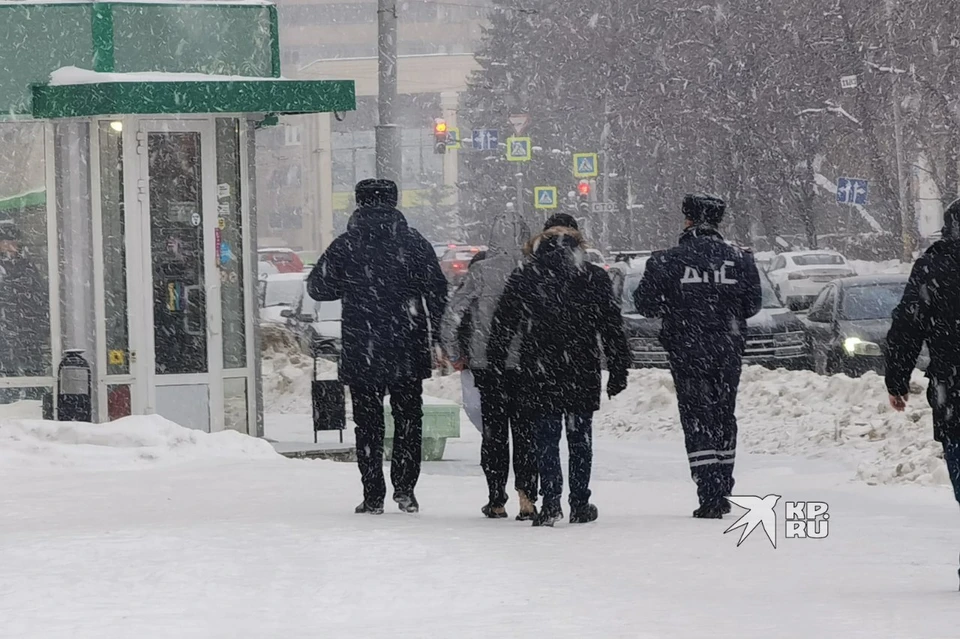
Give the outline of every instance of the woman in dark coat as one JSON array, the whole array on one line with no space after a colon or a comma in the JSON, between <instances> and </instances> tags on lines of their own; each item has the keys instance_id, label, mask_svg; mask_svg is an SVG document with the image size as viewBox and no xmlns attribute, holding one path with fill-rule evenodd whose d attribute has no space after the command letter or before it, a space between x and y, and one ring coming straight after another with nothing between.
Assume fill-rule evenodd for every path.
<instances>
[{"instance_id":1,"label":"woman in dark coat","mask_svg":"<svg viewBox=\"0 0 960 639\"><path fill-rule=\"evenodd\" d=\"M550 526L563 517L561 502L563 483L558 443L565 423L570 454L570 523L586 523L597 519L597 508L589 502L589 486L592 464L592 418L601 400L601 355L605 356L610 375L607 391L611 397L626 389L629 355L619 305L614 298L611 280L603 269L585 261L583 239L570 216L556 216L547 223L546 230L531 243L531 259L512 275L494 318L488 350L488 365L495 371L503 371L511 341L518 331L522 334L519 369L525 404L535 425L539 472L542 486L543 507L533 525Z\"/></svg>"}]
</instances>

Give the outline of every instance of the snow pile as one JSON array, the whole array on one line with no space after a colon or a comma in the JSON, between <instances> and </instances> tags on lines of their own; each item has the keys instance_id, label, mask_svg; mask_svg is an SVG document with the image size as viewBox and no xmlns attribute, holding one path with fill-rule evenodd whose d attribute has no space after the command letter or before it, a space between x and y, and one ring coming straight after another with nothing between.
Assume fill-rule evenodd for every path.
<instances>
[{"instance_id":1,"label":"snow pile","mask_svg":"<svg viewBox=\"0 0 960 639\"><path fill-rule=\"evenodd\" d=\"M900 260L875 261L857 260L848 260L849 265L855 270L858 275L893 274L910 274L913 264L901 262Z\"/></svg>"},{"instance_id":2,"label":"snow pile","mask_svg":"<svg viewBox=\"0 0 960 639\"><path fill-rule=\"evenodd\" d=\"M282 459L266 441L228 430L213 434L182 427L157 415L128 417L104 424L92 424L80 422L58 422L35 420L0 420L0 465L5 467L56 468L125 469L206 460L273 460Z\"/></svg>"},{"instance_id":3,"label":"snow pile","mask_svg":"<svg viewBox=\"0 0 960 639\"><path fill-rule=\"evenodd\" d=\"M312 414L311 385L313 378L313 360L301 351L293 335L283 327L264 324L261 328L261 346L262 354L261 369L265 413L294 414ZM317 364L318 379L335 379L337 374L337 365L325 360L319 360Z\"/></svg>"},{"instance_id":4,"label":"snow pile","mask_svg":"<svg viewBox=\"0 0 960 639\"><path fill-rule=\"evenodd\" d=\"M911 388L912 394L907 411L901 415L890 408L883 380L872 372L855 379L841 375L826 377L807 371L768 370L759 366L744 367L738 398L739 445L742 452L830 458L841 461L856 469L857 477L869 483L893 483L948 484L940 445L933 441L931 412L924 396L927 381L916 372ZM670 373L664 369L631 370L628 390L612 400L605 399L594 419L597 433L619 437L643 436L682 441L675 391ZM459 402L459 375L429 379L423 385L427 394Z\"/></svg>"},{"instance_id":5,"label":"snow pile","mask_svg":"<svg viewBox=\"0 0 960 639\"><path fill-rule=\"evenodd\" d=\"M925 390L925 381L919 374L914 380L910 405L903 415L890 409L883 380L872 372L854 380L842 375L826 377L805 371L768 370L750 365L744 369L738 399L739 444L744 452L834 457L856 466L858 477L871 483L912 482L945 484L948 480L942 461L942 449L933 441L931 412L922 394ZM621 436L633 433L644 433L667 437L682 437L672 380L668 370L632 370L628 391L605 404L597 416L597 430Z\"/></svg>"}]
</instances>

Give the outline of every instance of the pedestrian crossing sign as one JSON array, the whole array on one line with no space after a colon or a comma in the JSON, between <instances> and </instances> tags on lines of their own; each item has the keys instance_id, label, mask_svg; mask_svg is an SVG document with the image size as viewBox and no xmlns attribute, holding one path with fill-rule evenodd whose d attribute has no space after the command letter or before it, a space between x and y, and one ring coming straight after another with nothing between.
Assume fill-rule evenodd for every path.
<instances>
[{"instance_id":1,"label":"pedestrian crossing sign","mask_svg":"<svg viewBox=\"0 0 960 639\"><path fill-rule=\"evenodd\" d=\"M541 187L535 187L534 193L535 197L535 208L540 209L558 209L557 187L551 186L543 186Z\"/></svg>"},{"instance_id":2,"label":"pedestrian crossing sign","mask_svg":"<svg viewBox=\"0 0 960 639\"><path fill-rule=\"evenodd\" d=\"M506 140L507 152L507 160L514 162L529 162L532 158L532 145L531 138L527 137L511 137Z\"/></svg>"},{"instance_id":3,"label":"pedestrian crossing sign","mask_svg":"<svg viewBox=\"0 0 960 639\"><path fill-rule=\"evenodd\" d=\"M446 147L452 149L461 149L462 147L459 128L452 127L447 129L446 138Z\"/></svg>"},{"instance_id":4,"label":"pedestrian crossing sign","mask_svg":"<svg viewBox=\"0 0 960 639\"><path fill-rule=\"evenodd\" d=\"M590 178L598 176L598 154L594 153L578 153L573 155L574 171L575 178Z\"/></svg>"}]
</instances>

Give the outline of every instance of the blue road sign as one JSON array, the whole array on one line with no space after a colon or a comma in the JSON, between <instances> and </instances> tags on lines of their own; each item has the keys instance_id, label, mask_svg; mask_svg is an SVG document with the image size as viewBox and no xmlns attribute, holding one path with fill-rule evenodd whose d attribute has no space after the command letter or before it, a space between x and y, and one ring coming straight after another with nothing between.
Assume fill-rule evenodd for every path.
<instances>
[{"instance_id":1,"label":"blue road sign","mask_svg":"<svg viewBox=\"0 0 960 639\"><path fill-rule=\"evenodd\" d=\"M472 135L472 143L475 150L481 151L496 150L498 147L498 131L491 129L485 129L481 130L473 130Z\"/></svg>"},{"instance_id":2,"label":"blue road sign","mask_svg":"<svg viewBox=\"0 0 960 639\"><path fill-rule=\"evenodd\" d=\"M868 202L869 185L867 180L854 178L840 177L837 183L837 202L840 204L866 206Z\"/></svg>"},{"instance_id":3,"label":"blue road sign","mask_svg":"<svg viewBox=\"0 0 960 639\"><path fill-rule=\"evenodd\" d=\"M448 148L459 149L461 148L461 143L460 132L458 128L448 128L446 135L446 145Z\"/></svg>"}]
</instances>

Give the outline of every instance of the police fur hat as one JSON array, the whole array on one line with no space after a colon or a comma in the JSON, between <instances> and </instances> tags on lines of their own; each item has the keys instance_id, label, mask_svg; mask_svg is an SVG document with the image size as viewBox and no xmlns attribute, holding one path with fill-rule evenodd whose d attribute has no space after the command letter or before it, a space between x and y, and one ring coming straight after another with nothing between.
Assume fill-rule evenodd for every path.
<instances>
[{"instance_id":1,"label":"police fur hat","mask_svg":"<svg viewBox=\"0 0 960 639\"><path fill-rule=\"evenodd\" d=\"M707 224L716 226L721 223L726 210L726 204L721 198L707 194L697 193L695 194L686 194L683 200L682 209L685 218L697 224Z\"/></svg>"},{"instance_id":2,"label":"police fur hat","mask_svg":"<svg viewBox=\"0 0 960 639\"><path fill-rule=\"evenodd\" d=\"M556 213L547 220L544 226L544 231L557 227L564 227L579 230L579 226L576 220L572 215L565 213Z\"/></svg>"},{"instance_id":3,"label":"police fur hat","mask_svg":"<svg viewBox=\"0 0 960 639\"><path fill-rule=\"evenodd\" d=\"M390 180L380 179L366 179L359 182L356 186L355 192L357 205L360 208L395 208L398 203L398 188L396 183Z\"/></svg>"}]
</instances>

